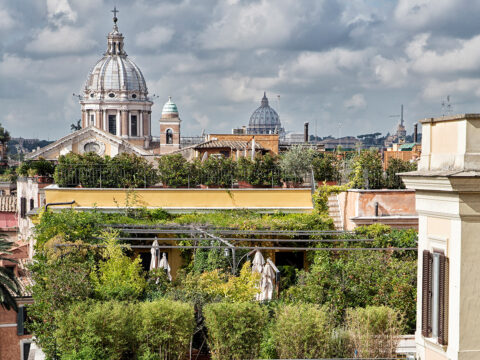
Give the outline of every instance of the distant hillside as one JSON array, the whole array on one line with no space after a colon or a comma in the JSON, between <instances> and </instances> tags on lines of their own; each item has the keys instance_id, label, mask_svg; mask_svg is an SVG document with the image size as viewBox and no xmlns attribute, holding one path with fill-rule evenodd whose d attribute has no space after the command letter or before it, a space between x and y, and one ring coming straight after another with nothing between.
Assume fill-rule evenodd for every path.
<instances>
[{"instance_id":1,"label":"distant hillside","mask_svg":"<svg viewBox=\"0 0 480 360\"><path fill-rule=\"evenodd\" d=\"M36 139L12 138L8 143L8 153L10 157L15 158L15 155L28 153L37 148L38 147L43 147L53 142L51 141Z\"/></svg>"}]
</instances>

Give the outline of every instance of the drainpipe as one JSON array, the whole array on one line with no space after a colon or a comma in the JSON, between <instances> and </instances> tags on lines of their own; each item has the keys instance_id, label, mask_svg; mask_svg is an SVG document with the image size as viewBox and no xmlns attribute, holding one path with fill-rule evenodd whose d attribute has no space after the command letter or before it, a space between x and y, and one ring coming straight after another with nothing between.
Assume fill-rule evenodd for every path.
<instances>
[{"instance_id":1,"label":"drainpipe","mask_svg":"<svg viewBox=\"0 0 480 360\"><path fill-rule=\"evenodd\" d=\"M375 202L375 217L378 217L379 215L379 203L377 202Z\"/></svg>"},{"instance_id":2,"label":"drainpipe","mask_svg":"<svg viewBox=\"0 0 480 360\"><path fill-rule=\"evenodd\" d=\"M75 202L75 200L70 201L72 202L57 202L47 203L45 206L45 211L47 211L49 206L67 205L73 205Z\"/></svg>"}]
</instances>

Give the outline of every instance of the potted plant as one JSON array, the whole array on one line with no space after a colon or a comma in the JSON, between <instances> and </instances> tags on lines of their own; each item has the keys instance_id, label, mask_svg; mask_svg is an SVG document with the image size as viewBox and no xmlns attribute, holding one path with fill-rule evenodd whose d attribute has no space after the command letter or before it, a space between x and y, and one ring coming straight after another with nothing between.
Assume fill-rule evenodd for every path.
<instances>
[{"instance_id":1,"label":"potted plant","mask_svg":"<svg viewBox=\"0 0 480 360\"><path fill-rule=\"evenodd\" d=\"M163 187L180 188L189 186L190 167L186 159L180 154L173 154L169 155L164 155L157 159L158 165L158 169L159 177Z\"/></svg>"},{"instance_id":2,"label":"potted plant","mask_svg":"<svg viewBox=\"0 0 480 360\"><path fill-rule=\"evenodd\" d=\"M280 159L280 166L282 173L283 187L299 187L303 182L305 176L312 170L312 162L315 152L312 148L301 145L297 145L291 147L288 151L284 153Z\"/></svg>"},{"instance_id":3,"label":"potted plant","mask_svg":"<svg viewBox=\"0 0 480 360\"><path fill-rule=\"evenodd\" d=\"M338 168L338 163L337 156L332 153L320 153L315 155L312 161L312 165L314 173L314 177L317 182L318 186L329 185L336 185L340 175Z\"/></svg>"}]
</instances>

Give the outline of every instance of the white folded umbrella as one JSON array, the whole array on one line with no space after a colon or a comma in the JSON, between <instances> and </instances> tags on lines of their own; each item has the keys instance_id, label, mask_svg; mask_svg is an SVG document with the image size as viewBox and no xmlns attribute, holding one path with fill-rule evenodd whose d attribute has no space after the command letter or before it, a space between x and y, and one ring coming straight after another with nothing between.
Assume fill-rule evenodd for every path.
<instances>
[{"instance_id":1,"label":"white folded umbrella","mask_svg":"<svg viewBox=\"0 0 480 360\"><path fill-rule=\"evenodd\" d=\"M151 250L151 257L150 270L156 269L158 266L158 258L157 254L159 249L158 248L158 241L156 240L154 240Z\"/></svg>"},{"instance_id":2,"label":"white folded umbrella","mask_svg":"<svg viewBox=\"0 0 480 360\"><path fill-rule=\"evenodd\" d=\"M252 272L255 272L262 273L263 267L265 263L264 257L263 256L259 250L257 250L254 257L252 264Z\"/></svg>"},{"instance_id":3,"label":"white folded umbrella","mask_svg":"<svg viewBox=\"0 0 480 360\"><path fill-rule=\"evenodd\" d=\"M260 301L271 300L273 297L273 291L274 285L273 287L275 277L275 273L269 263L266 263L264 267L263 266L261 285L260 290L261 290L259 298Z\"/></svg>"},{"instance_id":4,"label":"white folded umbrella","mask_svg":"<svg viewBox=\"0 0 480 360\"><path fill-rule=\"evenodd\" d=\"M163 252L162 257L158 265L158 266L160 269L164 269L166 271L169 281L172 281L171 270L170 266L167 259L167 254Z\"/></svg>"}]
</instances>

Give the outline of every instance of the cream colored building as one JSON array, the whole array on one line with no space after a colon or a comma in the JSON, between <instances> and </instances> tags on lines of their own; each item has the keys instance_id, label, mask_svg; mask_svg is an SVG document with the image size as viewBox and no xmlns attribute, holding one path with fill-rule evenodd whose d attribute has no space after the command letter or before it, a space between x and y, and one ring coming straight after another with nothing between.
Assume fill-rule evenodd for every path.
<instances>
[{"instance_id":1,"label":"cream colored building","mask_svg":"<svg viewBox=\"0 0 480 360\"><path fill-rule=\"evenodd\" d=\"M417 358L423 360L467 360L480 359L480 162L480 114L465 114L453 116L421 120L423 128L422 151L418 171L404 174L403 179L407 187L416 190L416 207L419 218L419 246L417 305L417 327L416 332Z\"/></svg>"}]
</instances>

